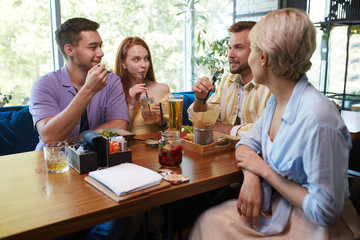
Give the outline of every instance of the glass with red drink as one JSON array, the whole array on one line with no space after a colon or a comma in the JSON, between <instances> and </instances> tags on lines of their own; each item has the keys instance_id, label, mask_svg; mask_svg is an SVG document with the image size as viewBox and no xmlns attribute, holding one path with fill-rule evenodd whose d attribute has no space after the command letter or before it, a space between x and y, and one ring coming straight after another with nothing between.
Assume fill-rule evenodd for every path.
<instances>
[{"instance_id":1,"label":"glass with red drink","mask_svg":"<svg viewBox=\"0 0 360 240\"><path fill-rule=\"evenodd\" d=\"M171 168L176 168L181 164L182 160L182 145L180 137L180 132L178 131L171 130L167 130L162 133L162 137L159 141L159 145L158 149L159 153L159 163L160 163L162 167Z\"/></svg>"}]
</instances>

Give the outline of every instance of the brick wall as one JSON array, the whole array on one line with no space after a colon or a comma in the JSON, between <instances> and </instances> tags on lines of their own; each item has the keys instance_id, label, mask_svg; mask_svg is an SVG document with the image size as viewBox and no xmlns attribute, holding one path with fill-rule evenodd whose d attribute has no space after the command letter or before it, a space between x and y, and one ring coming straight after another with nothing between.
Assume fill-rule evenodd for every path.
<instances>
[{"instance_id":1,"label":"brick wall","mask_svg":"<svg viewBox=\"0 0 360 240\"><path fill-rule=\"evenodd\" d=\"M244 14L254 12L258 12L267 11L276 10L278 6L278 0L237 0L236 3L236 13L239 14Z\"/></svg>"}]
</instances>

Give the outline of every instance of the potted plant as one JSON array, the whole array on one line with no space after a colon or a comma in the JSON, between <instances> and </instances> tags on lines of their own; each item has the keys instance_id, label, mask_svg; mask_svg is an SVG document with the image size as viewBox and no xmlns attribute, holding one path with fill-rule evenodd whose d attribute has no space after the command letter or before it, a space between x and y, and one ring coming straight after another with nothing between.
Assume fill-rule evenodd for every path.
<instances>
[{"instance_id":1,"label":"potted plant","mask_svg":"<svg viewBox=\"0 0 360 240\"><path fill-rule=\"evenodd\" d=\"M2 107L6 105L8 103L9 103L12 98L12 94L11 93L7 94L3 94L0 89L0 107Z\"/></svg>"},{"instance_id":2,"label":"potted plant","mask_svg":"<svg viewBox=\"0 0 360 240\"><path fill-rule=\"evenodd\" d=\"M197 41L198 41L198 48L197 52L199 53L201 48L204 54L198 57L194 55L192 57L192 63L196 63L194 64L201 66L206 66L210 71L211 75L217 71L224 68L225 65L228 64L227 56L228 54L228 47L229 37L225 37L225 38L211 42L208 41L199 37Z\"/></svg>"}]
</instances>

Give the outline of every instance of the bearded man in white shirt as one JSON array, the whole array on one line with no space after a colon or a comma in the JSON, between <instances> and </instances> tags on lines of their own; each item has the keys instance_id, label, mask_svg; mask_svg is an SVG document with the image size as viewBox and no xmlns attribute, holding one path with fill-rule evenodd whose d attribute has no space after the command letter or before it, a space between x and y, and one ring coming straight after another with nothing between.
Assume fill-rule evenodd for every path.
<instances>
[{"instance_id":1,"label":"bearded man in white shirt","mask_svg":"<svg viewBox=\"0 0 360 240\"><path fill-rule=\"evenodd\" d=\"M271 94L267 87L254 82L252 73L248 63L248 57L250 53L250 43L248 37L249 32L256 22L248 21L241 21L232 25L229 29L230 34L228 59L230 64L230 73L224 75L214 94L204 103L204 100L209 92L213 91L215 88L209 78L205 77L198 79L192 89L195 95L195 102L189 106L188 110L189 120L193 121L193 112L203 112L213 108L218 108L220 112L219 116L214 126L214 131L221 132L232 136L241 137L250 130L254 123L260 116L265 107L267 99Z\"/></svg>"}]
</instances>

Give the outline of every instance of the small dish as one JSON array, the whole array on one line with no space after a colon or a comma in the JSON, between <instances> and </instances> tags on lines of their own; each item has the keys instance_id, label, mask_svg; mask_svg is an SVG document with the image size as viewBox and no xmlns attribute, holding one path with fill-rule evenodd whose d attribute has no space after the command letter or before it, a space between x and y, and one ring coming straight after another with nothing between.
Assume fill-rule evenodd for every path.
<instances>
[{"instance_id":1,"label":"small dish","mask_svg":"<svg viewBox=\"0 0 360 240\"><path fill-rule=\"evenodd\" d=\"M165 180L171 183L172 184L176 185L181 183L189 181L189 178L168 169L167 169L162 168L157 171L163 178Z\"/></svg>"},{"instance_id":2,"label":"small dish","mask_svg":"<svg viewBox=\"0 0 360 240\"><path fill-rule=\"evenodd\" d=\"M153 148L157 148L158 146L158 141L151 138L147 139L146 138L146 143L147 147Z\"/></svg>"},{"instance_id":3,"label":"small dish","mask_svg":"<svg viewBox=\"0 0 360 240\"><path fill-rule=\"evenodd\" d=\"M105 131L111 133L116 133L120 136L122 136L126 139L125 140L129 142L132 138L133 139L136 134L130 132L122 129L114 128L103 128L95 130L95 131L99 133L101 132L99 131Z\"/></svg>"}]
</instances>

